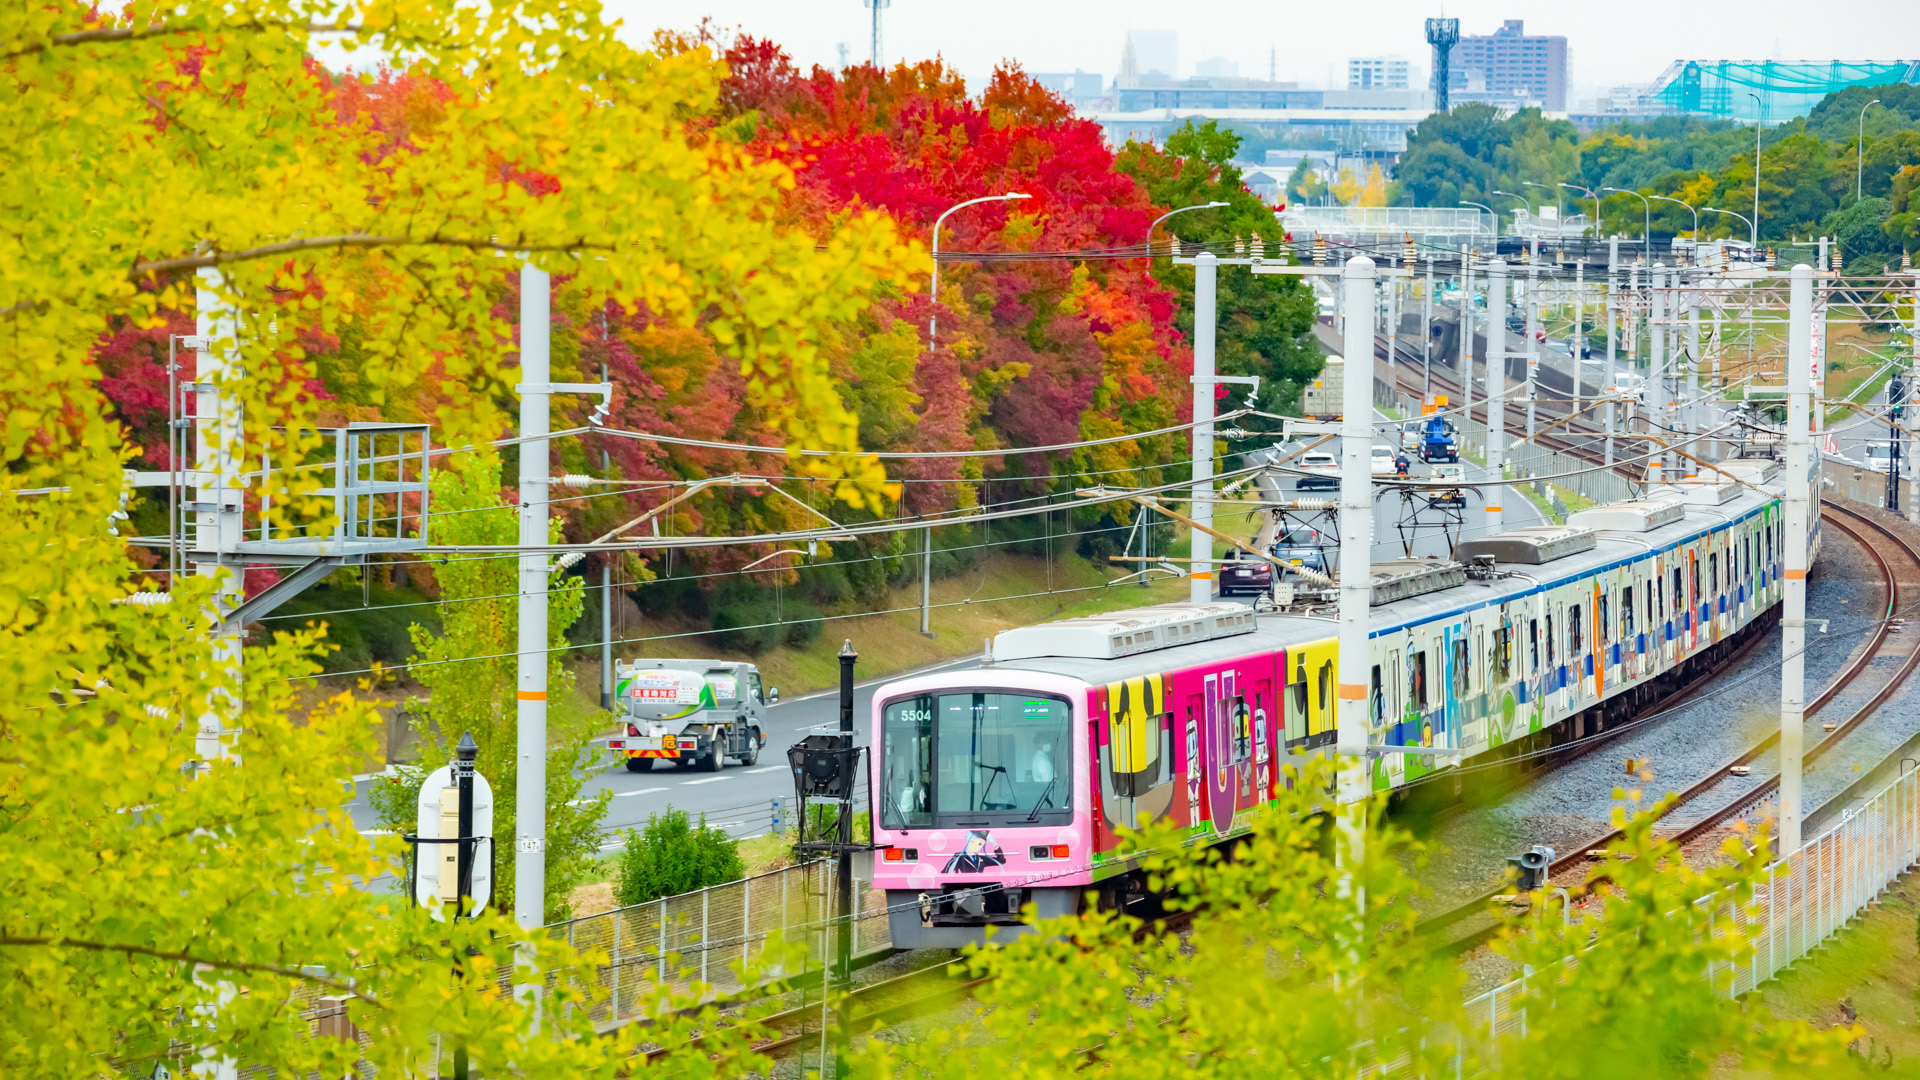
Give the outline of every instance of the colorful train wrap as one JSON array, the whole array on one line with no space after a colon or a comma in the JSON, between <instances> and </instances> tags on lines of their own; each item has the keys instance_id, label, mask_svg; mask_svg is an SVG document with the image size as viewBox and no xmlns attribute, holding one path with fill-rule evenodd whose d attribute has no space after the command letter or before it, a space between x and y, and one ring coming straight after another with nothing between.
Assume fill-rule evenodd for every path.
<instances>
[{"instance_id":1,"label":"colorful train wrap","mask_svg":"<svg viewBox=\"0 0 1920 1080\"><path fill-rule=\"evenodd\" d=\"M1334 741L1337 645L1332 609L1258 613L1236 603L1172 604L1045 624L1000 634L989 663L886 683L873 698L874 887L886 892L896 947L954 946L982 940L988 924L1018 932L1025 903L1045 917L1076 912L1090 890L1118 903L1139 886L1115 852L1119 829L1143 816L1180 822L1196 842L1218 842L1243 830L1287 782L1284 763ZM1382 754L1371 761L1373 789L1386 791L1528 738L1542 745L1586 735L1663 695L1770 623L1781 598L1782 522L1773 466L1727 467L1745 479L1654 488L1645 499L1583 510L1563 526L1520 529L1460 544L1452 562L1409 560L1373 566L1371 743L1458 749L1453 757ZM1810 551L1818 552L1818 517L1810 529Z\"/></svg>"}]
</instances>

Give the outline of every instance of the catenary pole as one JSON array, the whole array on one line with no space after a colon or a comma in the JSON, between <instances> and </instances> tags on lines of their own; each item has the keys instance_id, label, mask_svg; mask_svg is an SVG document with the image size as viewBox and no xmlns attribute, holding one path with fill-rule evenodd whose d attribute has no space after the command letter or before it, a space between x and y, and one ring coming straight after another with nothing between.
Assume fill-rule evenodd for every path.
<instances>
[{"instance_id":1,"label":"catenary pole","mask_svg":"<svg viewBox=\"0 0 1920 1080\"><path fill-rule=\"evenodd\" d=\"M1486 477L1497 482L1504 479L1504 411L1506 343L1505 326L1508 280L1506 263L1497 257L1488 266L1488 348L1486 360ZM1489 535L1501 532L1503 527L1504 486L1481 489L1486 512L1486 530Z\"/></svg>"},{"instance_id":2,"label":"catenary pole","mask_svg":"<svg viewBox=\"0 0 1920 1080\"><path fill-rule=\"evenodd\" d=\"M1666 344L1665 275L1661 264L1656 263L1650 268L1649 289L1649 339L1650 357L1648 389L1655 397L1649 404L1651 413L1656 423L1662 426L1661 439L1670 438L1673 425L1670 405L1673 399L1667 369ZM1661 450L1649 464L1649 477L1652 482L1663 483L1668 480L1672 454Z\"/></svg>"},{"instance_id":3,"label":"catenary pole","mask_svg":"<svg viewBox=\"0 0 1920 1080\"><path fill-rule=\"evenodd\" d=\"M1215 357L1217 259L1211 252L1202 252L1195 257L1194 346L1192 457L1192 517L1206 528L1190 530L1190 602L1203 603L1212 600L1212 536L1205 530L1213 525L1212 470L1216 382Z\"/></svg>"},{"instance_id":4,"label":"catenary pole","mask_svg":"<svg viewBox=\"0 0 1920 1080\"><path fill-rule=\"evenodd\" d=\"M1472 382L1474 355L1474 322L1471 250L1470 245L1462 244L1460 255L1461 262L1460 341L1458 352L1460 382L1462 390L1462 400L1459 404L1459 415L1463 421L1471 421Z\"/></svg>"},{"instance_id":5,"label":"catenary pole","mask_svg":"<svg viewBox=\"0 0 1920 1080\"><path fill-rule=\"evenodd\" d=\"M1782 857L1801 845L1804 717L1804 657L1809 528L1816 473L1810 426L1812 387L1811 354L1813 307L1813 268L1803 263L1792 268L1790 280L1787 379L1788 408L1786 442L1782 643L1783 664L1780 729L1780 832Z\"/></svg>"},{"instance_id":6,"label":"catenary pole","mask_svg":"<svg viewBox=\"0 0 1920 1080\"><path fill-rule=\"evenodd\" d=\"M1341 752L1338 780L1338 802L1349 805L1365 799L1368 789L1365 750L1371 725L1368 709L1369 669L1370 554L1372 543L1372 511L1370 458L1372 405L1375 263L1363 255L1348 260L1342 276L1348 318L1343 346L1346 360L1341 430L1340 549L1338 604L1338 707L1335 736ZM1342 886L1350 886L1364 850L1364 827L1342 816L1350 872L1342 877ZM1355 887L1356 899L1364 912L1365 898Z\"/></svg>"},{"instance_id":7,"label":"catenary pole","mask_svg":"<svg viewBox=\"0 0 1920 1080\"><path fill-rule=\"evenodd\" d=\"M542 552L520 555L518 613L515 865L514 919L522 929L533 930L544 924L547 728L548 556ZM528 549L548 545L548 496L550 401L550 275L530 265L522 265L520 322L521 380L519 475L519 543Z\"/></svg>"},{"instance_id":8,"label":"catenary pole","mask_svg":"<svg viewBox=\"0 0 1920 1080\"><path fill-rule=\"evenodd\" d=\"M1526 297L1527 308L1525 352L1526 366L1525 398L1526 404L1526 437L1530 446L1536 430L1536 404L1537 374L1540 361L1540 337L1541 318L1539 296L1538 263L1529 264Z\"/></svg>"},{"instance_id":9,"label":"catenary pole","mask_svg":"<svg viewBox=\"0 0 1920 1080\"><path fill-rule=\"evenodd\" d=\"M1609 243L1607 282L1605 298L1606 348L1604 391L1608 398L1606 408L1606 436L1604 440L1604 463L1607 475L1613 475L1615 447L1614 433L1617 429L1617 406L1615 401L1618 385L1616 359L1617 353L1617 325L1619 310L1617 299L1618 282L1615 269L1618 261L1618 237L1613 237Z\"/></svg>"},{"instance_id":10,"label":"catenary pole","mask_svg":"<svg viewBox=\"0 0 1920 1080\"><path fill-rule=\"evenodd\" d=\"M222 627L223 617L245 601L243 573L234 556L244 528L241 452L244 437L241 405L224 387L237 373L238 323L232 308L218 293L225 281L217 268L201 268L196 275L196 366L193 384L195 449L194 574L216 579L215 607L204 610L212 639L211 658L214 667L204 680L209 687L194 738L195 768L201 775L210 770L211 762L232 756L227 737L237 733L242 675L241 627Z\"/></svg>"}]
</instances>

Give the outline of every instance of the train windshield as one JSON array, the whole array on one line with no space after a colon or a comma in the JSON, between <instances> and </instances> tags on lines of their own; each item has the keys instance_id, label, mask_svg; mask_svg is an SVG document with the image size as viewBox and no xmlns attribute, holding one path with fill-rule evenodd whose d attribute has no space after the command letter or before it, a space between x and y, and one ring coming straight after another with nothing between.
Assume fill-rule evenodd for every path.
<instances>
[{"instance_id":1,"label":"train windshield","mask_svg":"<svg viewBox=\"0 0 1920 1080\"><path fill-rule=\"evenodd\" d=\"M907 829L940 826L1004 826L1065 824L1071 821L1070 735L1068 702L1046 695L964 690L907 697L886 704L883 712L882 823L886 828Z\"/></svg>"}]
</instances>

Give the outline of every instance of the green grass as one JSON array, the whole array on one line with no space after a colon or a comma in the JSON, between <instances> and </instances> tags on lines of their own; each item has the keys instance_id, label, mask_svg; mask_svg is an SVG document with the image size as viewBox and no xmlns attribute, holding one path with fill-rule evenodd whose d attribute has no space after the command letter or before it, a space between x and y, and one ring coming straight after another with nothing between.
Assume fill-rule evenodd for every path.
<instances>
[{"instance_id":1,"label":"green grass","mask_svg":"<svg viewBox=\"0 0 1920 1080\"><path fill-rule=\"evenodd\" d=\"M1856 1047L1889 1075L1911 1076L1920 1071L1920 949L1915 948L1920 921L1920 875L1909 874L1900 879L1867 913L1752 996L1777 1019L1801 1020L1822 1029L1846 1022L1849 1011L1868 1032ZM1773 1073L1721 1066L1710 1074L1720 1080L1770 1077Z\"/></svg>"}]
</instances>

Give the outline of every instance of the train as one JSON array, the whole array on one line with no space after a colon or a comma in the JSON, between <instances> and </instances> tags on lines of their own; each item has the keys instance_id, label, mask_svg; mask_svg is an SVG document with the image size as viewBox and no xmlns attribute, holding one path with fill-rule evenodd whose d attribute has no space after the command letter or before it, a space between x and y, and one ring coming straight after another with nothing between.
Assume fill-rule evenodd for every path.
<instances>
[{"instance_id":1,"label":"train","mask_svg":"<svg viewBox=\"0 0 1920 1080\"><path fill-rule=\"evenodd\" d=\"M1290 606L1269 612L1229 602L1165 604L1003 631L976 665L888 681L872 697L869 789L873 794L873 889L884 890L895 947L955 947L1027 929L1026 904L1042 919L1074 914L1086 903L1123 907L1144 895L1143 875L1117 852L1121 826L1172 818L1194 843L1221 843L1243 833L1290 782L1286 763L1332 749L1336 727L1337 622L1328 593L1302 589ZM1769 461L1734 461L1714 478L1650 488L1642 497L1571 513L1565 525L1518 528L1459 542L1448 559L1411 559L1372 564L1371 744L1458 750L1452 755L1381 752L1369 759L1372 789L1404 796L1410 785L1442 780L1465 765L1591 735L1671 692L1777 621L1785 550L1779 466ZM1822 538L1816 502L1808 534L1811 566Z\"/></svg>"}]
</instances>

